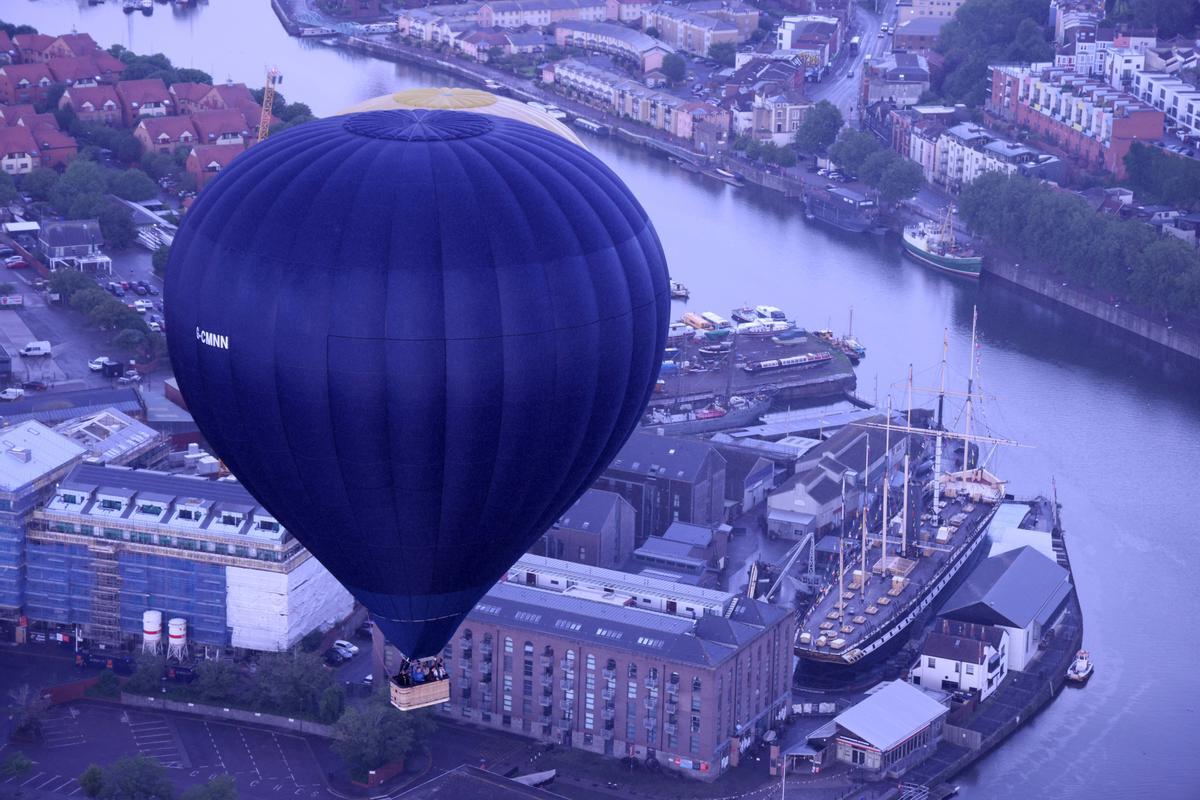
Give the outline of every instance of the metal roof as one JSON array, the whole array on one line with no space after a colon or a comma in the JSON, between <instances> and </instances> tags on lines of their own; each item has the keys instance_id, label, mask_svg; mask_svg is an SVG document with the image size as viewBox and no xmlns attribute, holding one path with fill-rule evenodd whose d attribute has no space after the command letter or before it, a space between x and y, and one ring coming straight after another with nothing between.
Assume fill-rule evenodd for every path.
<instances>
[{"instance_id":1,"label":"metal roof","mask_svg":"<svg viewBox=\"0 0 1200 800\"><path fill-rule=\"evenodd\" d=\"M27 421L0 430L0 491L14 491L34 481L80 457L85 451L81 446L35 421Z\"/></svg>"},{"instance_id":2,"label":"metal roof","mask_svg":"<svg viewBox=\"0 0 1200 800\"><path fill-rule=\"evenodd\" d=\"M559 518L556 527L593 533L599 533L618 505L626 501L619 495L613 492L593 488L588 490Z\"/></svg>"},{"instance_id":3,"label":"metal roof","mask_svg":"<svg viewBox=\"0 0 1200 800\"><path fill-rule=\"evenodd\" d=\"M857 738L885 752L916 734L939 717L947 713L948 709L930 697L921 690L902 680L894 680L836 717L834 722Z\"/></svg>"},{"instance_id":4,"label":"metal roof","mask_svg":"<svg viewBox=\"0 0 1200 800\"><path fill-rule=\"evenodd\" d=\"M33 419L40 422L52 424L112 409L131 415L142 414L142 406L137 392L131 388L86 390L68 392L51 392L28 395L20 400L5 404L0 411L0 422L11 424Z\"/></svg>"},{"instance_id":5,"label":"metal roof","mask_svg":"<svg viewBox=\"0 0 1200 800\"><path fill-rule=\"evenodd\" d=\"M1071 590L1070 578L1066 570L1031 547L1025 546L989 558L981 563L947 601L941 612L943 616L968 621L1026 629L1035 620L1043 624L1052 616Z\"/></svg>"},{"instance_id":6,"label":"metal roof","mask_svg":"<svg viewBox=\"0 0 1200 800\"><path fill-rule=\"evenodd\" d=\"M640 432L635 432L606 470L606 475L615 472L630 472L679 480L695 480L710 452L723 460L722 456L709 444L686 439Z\"/></svg>"}]
</instances>

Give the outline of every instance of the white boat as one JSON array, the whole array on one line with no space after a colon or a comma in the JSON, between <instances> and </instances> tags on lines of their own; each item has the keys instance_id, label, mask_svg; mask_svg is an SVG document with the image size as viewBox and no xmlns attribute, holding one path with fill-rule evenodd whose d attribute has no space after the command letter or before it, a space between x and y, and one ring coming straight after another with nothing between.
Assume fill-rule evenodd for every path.
<instances>
[{"instance_id":1,"label":"white boat","mask_svg":"<svg viewBox=\"0 0 1200 800\"><path fill-rule=\"evenodd\" d=\"M1090 659L1089 651L1081 650L1077 653L1076 658L1067 671L1067 680L1072 682L1081 684L1086 682L1091 676L1094 670L1094 666Z\"/></svg>"}]
</instances>

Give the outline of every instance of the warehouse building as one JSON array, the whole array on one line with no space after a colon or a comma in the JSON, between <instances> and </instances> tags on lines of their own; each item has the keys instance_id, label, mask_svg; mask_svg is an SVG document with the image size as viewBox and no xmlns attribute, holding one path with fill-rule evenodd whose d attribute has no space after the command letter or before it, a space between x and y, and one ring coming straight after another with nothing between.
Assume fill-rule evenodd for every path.
<instances>
[{"instance_id":1,"label":"warehouse building","mask_svg":"<svg viewBox=\"0 0 1200 800\"><path fill-rule=\"evenodd\" d=\"M0 614L34 632L80 636L91 646L111 647L140 642L145 612L160 612L165 619L185 619L189 644L210 654L229 649L277 651L292 647L309 631L345 617L352 610L353 598L239 483L87 463L84 447L32 421L0 434L5 447L18 449L0 469L0 476L20 497L0 526Z\"/></svg>"},{"instance_id":2,"label":"warehouse building","mask_svg":"<svg viewBox=\"0 0 1200 800\"><path fill-rule=\"evenodd\" d=\"M527 555L506 581L497 584L474 608L443 654L453 682L450 702L442 707L446 714L605 755L649 759L693 777L710 780L722 774L790 708L793 618L788 610L728 594ZM656 604L646 594L658 595L674 612L651 611L639 606ZM685 616L682 605L700 610Z\"/></svg>"}]
</instances>

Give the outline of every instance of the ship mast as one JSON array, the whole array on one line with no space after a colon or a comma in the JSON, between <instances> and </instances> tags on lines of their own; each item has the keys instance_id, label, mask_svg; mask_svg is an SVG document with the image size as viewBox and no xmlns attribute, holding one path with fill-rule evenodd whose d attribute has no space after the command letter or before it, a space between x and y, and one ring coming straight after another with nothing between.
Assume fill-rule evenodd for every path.
<instances>
[{"instance_id":1,"label":"ship mast","mask_svg":"<svg viewBox=\"0 0 1200 800\"><path fill-rule=\"evenodd\" d=\"M844 559L844 547L846 528L846 498L845 489L846 475L844 472L841 477L841 492L842 510L841 531L838 554L839 558L838 573L838 618L840 626L844 613L844 572L845 568Z\"/></svg>"},{"instance_id":2,"label":"ship mast","mask_svg":"<svg viewBox=\"0 0 1200 800\"><path fill-rule=\"evenodd\" d=\"M935 485L933 505L933 509L935 516L940 510L940 492L937 485L942 473L942 459L944 420L944 410L948 344L948 329L944 329L937 419L937 430L935 439L934 468L934 478Z\"/></svg>"},{"instance_id":3,"label":"ship mast","mask_svg":"<svg viewBox=\"0 0 1200 800\"><path fill-rule=\"evenodd\" d=\"M882 516L881 563L886 574L887 562L886 563L888 529L890 525L889 508L890 460L890 420L892 412L891 397L889 393L888 399L885 435L885 465L882 504Z\"/></svg>"},{"instance_id":4,"label":"ship mast","mask_svg":"<svg viewBox=\"0 0 1200 800\"><path fill-rule=\"evenodd\" d=\"M905 443L904 468L904 480L901 533L902 538L901 555L907 557L907 538L909 494L910 490L909 483L910 450L911 444L911 434L906 434ZM907 427L911 430L912 398L912 367L910 363L907 390Z\"/></svg>"},{"instance_id":5,"label":"ship mast","mask_svg":"<svg viewBox=\"0 0 1200 800\"><path fill-rule=\"evenodd\" d=\"M969 372L965 405L965 427L964 458L963 469L965 473L970 470L970 459L973 385L974 381L976 358L976 341L977 307L973 307Z\"/></svg>"},{"instance_id":6,"label":"ship mast","mask_svg":"<svg viewBox=\"0 0 1200 800\"><path fill-rule=\"evenodd\" d=\"M865 587L867 579L867 558L868 542L867 531L868 497L870 482L870 435L868 431L866 442L864 480L862 496L861 513L861 565L860 600L865 600Z\"/></svg>"}]
</instances>

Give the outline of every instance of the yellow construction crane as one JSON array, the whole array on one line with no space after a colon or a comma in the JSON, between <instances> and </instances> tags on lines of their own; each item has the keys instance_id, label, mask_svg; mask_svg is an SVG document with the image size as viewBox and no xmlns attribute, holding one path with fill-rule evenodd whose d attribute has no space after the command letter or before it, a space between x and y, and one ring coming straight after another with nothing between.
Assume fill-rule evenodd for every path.
<instances>
[{"instance_id":1,"label":"yellow construction crane","mask_svg":"<svg viewBox=\"0 0 1200 800\"><path fill-rule=\"evenodd\" d=\"M282 74L274 67L270 67L267 72L263 93L261 114L258 129L257 141L261 142L268 136L272 114L272 108L276 93L275 87L282 82Z\"/></svg>"}]
</instances>

